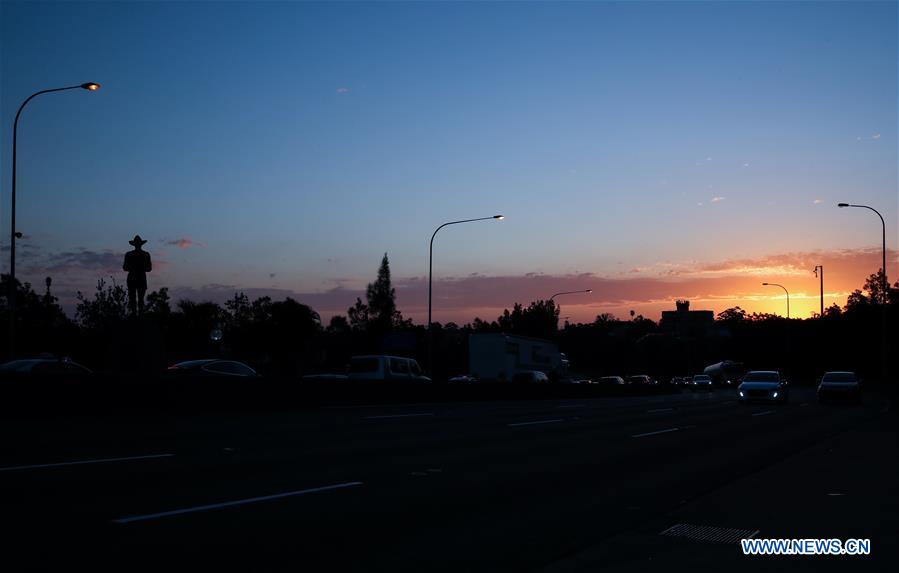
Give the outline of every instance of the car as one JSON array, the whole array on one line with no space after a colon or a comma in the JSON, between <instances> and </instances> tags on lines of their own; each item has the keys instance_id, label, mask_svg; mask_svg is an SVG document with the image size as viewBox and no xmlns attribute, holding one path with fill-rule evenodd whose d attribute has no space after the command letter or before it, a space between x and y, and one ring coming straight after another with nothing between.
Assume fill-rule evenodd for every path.
<instances>
[{"instance_id":1,"label":"car","mask_svg":"<svg viewBox=\"0 0 899 573\"><path fill-rule=\"evenodd\" d=\"M453 383L457 383L466 384L479 382L477 378L472 376L462 374L464 375L459 375L448 378L448 382Z\"/></svg>"},{"instance_id":2,"label":"car","mask_svg":"<svg viewBox=\"0 0 899 573\"><path fill-rule=\"evenodd\" d=\"M608 387L617 386L625 386L626 384L625 380L619 376L605 376L600 378L595 382L599 385Z\"/></svg>"},{"instance_id":3,"label":"car","mask_svg":"<svg viewBox=\"0 0 899 573\"><path fill-rule=\"evenodd\" d=\"M817 388L817 397L819 402L823 402L827 400L850 400L856 402L861 402L861 388L860 381L854 372L846 371L832 371L824 374Z\"/></svg>"},{"instance_id":4,"label":"car","mask_svg":"<svg viewBox=\"0 0 899 573\"><path fill-rule=\"evenodd\" d=\"M70 380L75 381L93 376L93 371L65 357L42 356L37 358L21 359L13 360L0 365L0 376L16 378L25 377L31 378L35 377L50 380Z\"/></svg>"},{"instance_id":5,"label":"car","mask_svg":"<svg viewBox=\"0 0 899 573\"><path fill-rule=\"evenodd\" d=\"M167 367L167 373L172 376L176 376L204 378L226 378L231 379L244 378L248 379L260 377L255 370L243 363L237 361L224 359L200 359L180 362Z\"/></svg>"},{"instance_id":6,"label":"car","mask_svg":"<svg viewBox=\"0 0 899 573\"><path fill-rule=\"evenodd\" d=\"M693 376L689 384L690 389L694 391L704 391L709 392L714 390L714 386L711 377L704 374Z\"/></svg>"},{"instance_id":7,"label":"car","mask_svg":"<svg viewBox=\"0 0 899 573\"><path fill-rule=\"evenodd\" d=\"M430 378L423 375L421 367L416 360L404 357L384 355L363 355L352 357L348 368L348 380L386 381L406 381L431 382Z\"/></svg>"},{"instance_id":8,"label":"car","mask_svg":"<svg viewBox=\"0 0 899 573\"><path fill-rule=\"evenodd\" d=\"M750 371L743 378L738 388L738 399L741 404L754 401L787 403L789 394L788 383L778 371Z\"/></svg>"},{"instance_id":9,"label":"car","mask_svg":"<svg viewBox=\"0 0 899 573\"><path fill-rule=\"evenodd\" d=\"M520 370L514 372L511 381L514 383L542 383L549 382L549 378L546 373L538 370Z\"/></svg>"},{"instance_id":10,"label":"car","mask_svg":"<svg viewBox=\"0 0 899 573\"><path fill-rule=\"evenodd\" d=\"M625 380L627 384L634 385L652 385L653 382L651 377L647 375L630 375Z\"/></svg>"}]
</instances>

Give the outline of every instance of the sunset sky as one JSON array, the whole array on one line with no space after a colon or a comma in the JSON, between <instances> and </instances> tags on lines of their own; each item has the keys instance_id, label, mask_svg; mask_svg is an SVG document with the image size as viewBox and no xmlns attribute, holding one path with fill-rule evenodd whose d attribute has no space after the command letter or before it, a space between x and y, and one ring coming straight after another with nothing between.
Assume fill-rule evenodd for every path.
<instances>
[{"instance_id":1,"label":"sunset sky","mask_svg":"<svg viewBox=\"0 0 899 573\"><path fill-rule=\"evenodd\" d=\"M69 309L76 290L91 290L99 277L125 281L120 262L134 233L142 234L155 261L149 288L169 287L174 296L222 301L241 289L251 295L293 296L328 317L345 311L375 277L382 253L389 254L401 312L421 323L427 315L428 239L441 222L503 213L507 219L446 227L435 239L435 320L465 322L562 291L593 288L591 295L559 297L563 317L587 322L603 311L625 317L630 309L654 320L678 298L690 298L692 308L786 313L783 291L760 283L777 281L790 289L792 316L807 317L819 307L814 265L824 264L826 304L840 303L880 266L881 221L869 210L836 208L839 201L875 206L886 218L890 278L899 280L897 155L897 6L896 2L368 3L32 3L5 1L0 5L1 267L7 273L12 125L18 104L36 90L95 81L103 85L96 94L80 90L42 96L29 103L19 123L18 276L43 288L44 276L53 276L54 292Z\"/></svg>"}]
</instances>

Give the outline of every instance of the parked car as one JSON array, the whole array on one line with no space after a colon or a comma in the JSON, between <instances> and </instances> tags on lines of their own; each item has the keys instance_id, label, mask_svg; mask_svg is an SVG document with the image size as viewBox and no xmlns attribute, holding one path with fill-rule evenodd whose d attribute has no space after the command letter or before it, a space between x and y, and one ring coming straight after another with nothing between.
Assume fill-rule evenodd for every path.
<instances>
[{"instance_id":1,"label":"parked car","mask_svg":"<svg viewBox=\"0 0 899 573\"><path fill-rule=\"evenodd\" d=\"M201 359L179 362L167 368L169 375L178 376L204 378L255 378L259 376L255 370L243 363L231 360L219 359Z\"/></svg>"},{"instance_id":2,"label":"parked car","mask_svg":"<svg viewBox=\"0 0 899 573\"><path fill-rule=\"evenodd\" d=\"M746 403L752 401L761 401L786 403L788 399L788 383L778 371L750 371L743 378L738 388L739 403Z\"/></svg>"},{"instance_id":3,"label":"parked car","mask_svg":"<svg viewBox=\"0 0 899 573\"><path fill-rule=\"evenodd\" d=\"M514 372L511 381L515 383L540 383L549 382L549 378L544 372L536 370L523 370Z\"/></svg>"},{"instance_id":4,"label":"parked car","mask_svg":"<svg viewBox=\"0 0 899 573\"><path fill-rule=\"evenodd\" d=\"M0 374L4 377L37 377L51 380L77 380L87 378L94 374L91 370L65 357L52 357L48 356L35 358L13 360L0 365Z\"/></svg>"},{"instance_id":5,"label":"parked car","mask_svg":"<svg viewBox=\"0 0 899 573\"><path fill-rule=\"evenodd\" d=\"M465 383L465 384L478 382L478 378L468 375L459 375L448 378L448 382L453 383Z\"/></svg>"},{"instance_id":6,"label":"parked car","mask_svg":"<svg viewBox=\"0 0 899 573\"><path fill-rule=\"evenodd\" d=\"M860 381L854 372L844 371L834 371L825 373L820 382L817 389L818 402L823 402L827 400L849 400L857 402L861 402L861 386Z\"/></svg>"},{"instance_id":7,"label":"parked car","mask_svg":"<svg viewBox=\"0 0 899 573\"><path fill-rule=\"evenodd\" d=\"M690 389L694 391L704 391L708 392L714 390L713 382L710 376L704 374L700 375L695 375L690 382Z\"/></svg>"},{"instance_id":8,"label":"parked car","mask_svg":"<svg viewBox=\"0 0 899 573\"><path fill-rule=\"evenodd\" d=\"M651 377L647 375L631 375L626 378L626 383L630 385L645 385L647 386L652 385L653 382Z\"/></svg>"},{"instance_id":9,"label":"parked car","mask_svg":"<svg viewBox=\"0 0 899 573\"><path fill-rule=\"evenodd\" d=\"M430 378L423 375L422 370L416 360L403 357L380 355L365 355L361 356L355 356L351 358L348 370L348 376L349 380L411 381L430 382Z\"/></svg>"},{"instance_id":10,"label":"parked car","mask_svg":"<svg viewBox=\"0 0 899 573\"><path fill-rule=\"evenodd\" d=\"M626 384L625 380L619 376L605 376L601 377L597 380L597 384L610 387L613 386L625 386Z\"/></svg>"}]
</instances>

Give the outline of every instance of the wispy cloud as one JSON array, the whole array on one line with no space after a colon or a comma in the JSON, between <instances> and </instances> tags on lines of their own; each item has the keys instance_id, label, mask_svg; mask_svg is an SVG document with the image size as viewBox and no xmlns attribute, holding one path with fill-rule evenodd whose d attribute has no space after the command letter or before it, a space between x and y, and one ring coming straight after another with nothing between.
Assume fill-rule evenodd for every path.
<instances>
[{"instance_id":1,"label":"wispy cloud","mask_svg":"<svg viewBox=\"0 0 899 573\"><path fill-rule=\"evenodd\" d=\"M716 203L724 201L726 198L722 196L714 196L716 197L712 197L710 201L712 203Z\"/></svg>"},{"instance_id":2,"label":"wispy cloud","mask_svg":"<svg viewBox=\"0 0 899 573\"><path fill-rule=\"evenodd\" d=\"M816 205L819 204L823 203L823 200L821 199L815 199L811 202Z\"/></svg>"},{"instance_id":3,"label":"wispy cloud","mask_svg":"<svg viewBox=\"0 0 899 573\"><path fill-rule=\"evenodd\" d=\"M350 89L346 87L339 87L335 90L337 94L345 94L350 93Z\"/></svg>"},{"instance_id":4,"label":"wispy cloud","mask_svg":"<svg viewBox=\"0 0 899 573\"><path fill-rule=\"evenodd\" d=\"M175 246L180 249L185 250L192 247L205 247L205 244L194 240L189 237L183 237L176 239L161 239L161 242L166 245Z\"/></svg>"},{"instance_id":5,"label":"wispy cloud","mask_svg":"<svg viewBox=\"0 0 899 573\"><path fill-rule=\"evenodd\" d=\"M880 139L882 135L878 132L874 132L869 136L859 136L856 138L857 142L868 141L875 141Z\"/></svg>"}]
</instances>

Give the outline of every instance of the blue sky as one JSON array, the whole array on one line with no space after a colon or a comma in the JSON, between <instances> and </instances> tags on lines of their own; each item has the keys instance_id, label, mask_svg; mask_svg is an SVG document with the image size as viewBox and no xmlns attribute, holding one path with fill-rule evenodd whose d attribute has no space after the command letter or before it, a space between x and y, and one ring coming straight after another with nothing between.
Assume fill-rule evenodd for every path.
<instances>
[{"instance_id":1,"label":"blue sky","mask_svg":"<svg viewBox=\"0 0 899 573\"><path fill-rule=\"evenodd\" d=\"M28 105L19 126L19 227L28 237L19 258L20 276L38 283L52 269L63 293L89 289L98 276L108 275L136 232L151 240L148 248L161 263L149 283L193 293L216 288L276 289L338 310L350 305L387 250L396 280L412 289L427 272L427 242L442 221L504 213L507 220L450 227L437 236L435 270L437 278L549 276L567 284L573 277L666 279L671 268L688 269L734 261L879 246L876 217L834 208L842 200L876 205L888 220L890 248L897 247L897 6L895 2L441 3L2 3L2 179L0 183L0 229L7 238L12 119L21 100L37 89L97 80L104 86L97 94L77 91L42 96ZM470 320L472 310L502 308L462 295L443 319ZM586 321L606 302L599 296L575 311ZM420 319L420 296L408 295L405 311ZM637 293L626 305L659 305ZM519 296L541 298L551 293L523 290ZM845 279L860 286L865 272Z\"/></svg>"}]
</instances>

